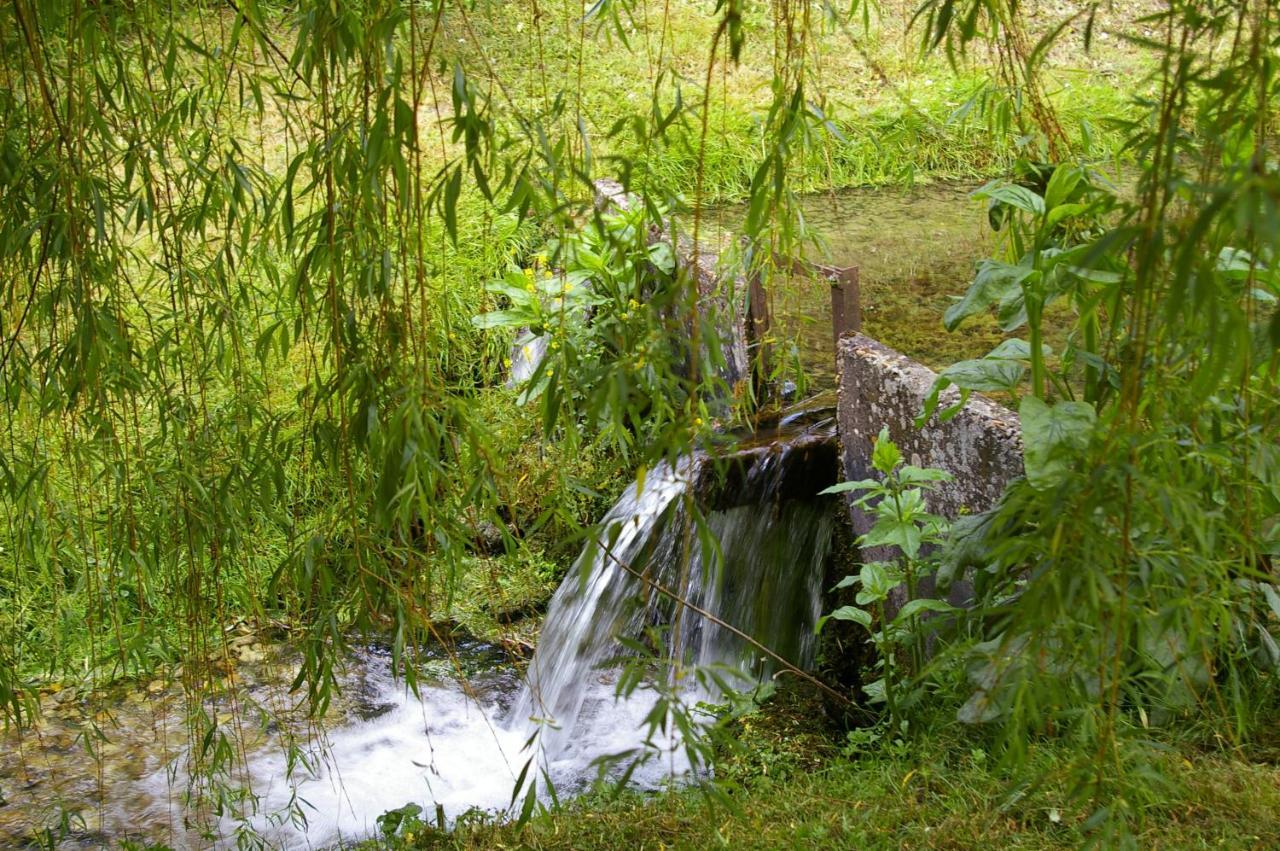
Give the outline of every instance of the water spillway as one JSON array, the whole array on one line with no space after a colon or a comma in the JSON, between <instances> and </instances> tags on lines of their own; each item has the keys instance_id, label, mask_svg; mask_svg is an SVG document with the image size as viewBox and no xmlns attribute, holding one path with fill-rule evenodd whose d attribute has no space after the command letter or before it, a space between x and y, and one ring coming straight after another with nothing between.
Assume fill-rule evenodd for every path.
<instances>
[{"instance_id":1,"label":"water spillway","mask_svg":"<svg viewBox=\"0 0 1280 851\"><path fill-rule=\"evenodd\" d=\"M220 780L225 790L194 780L181 714L188 710L181 692L149 694L119 707L109 737L124 744L119 751L103 751L100 788L71 743L24 756L0 747L0 777L32 777L29 787L5 788L10 805L0 810L0 845L17 844L58 817L56 801L97 801L67 836L68 844L111 844L125 838L180 847L233 847L253 833L273 848L323 848L373 835L381 813L415 802L433 822L437 804L447 821L473 809L507 812L522 767L535 764L540 796L550 781L560 796L584 790L603 773L614 776L636 760L629 782L643 789L686 780L691 769L681 739L668 727L654 732L647 723L664 692L690 704L726 699L716 682L686 673L715 667L733 688L745 690L777 670L771 657L736 631L801 667L811 662L814 624L834 516L830 503L815 495L837 475L834 430L827 415L810 415L773 422L719 451L703 451L657 467L622 493L552 599L536 651L523 678L490 647L454 647L471 673L464 685L442 675L412 692L392 674L389 652L373 646L359 651L341 680L342 721L309 738L304 728L292 740L271 720L260 739L245 747L244 764ZM286 647L282 658L256 675L244 671L237 709L229 703L206 706L206 712L267 718L295 701L287 688L294 670ZM644 664L646 675L636 688L619 698L619 661ZM643 644L650 656L623 647L620 638ZM432 664L439 670L450 662L441 650ZM211 801L240 816L217 816ZM713 617L683 607L673 595ZM188 798L199 791L203 806Z\"/></svg>"},{"instance_id":2,"label":"water spillway","mask_svg":"<svg viewBox=\"0 0 1280 851\"><path fill-rule=\"evenodd\" d=\"M291 796L308 801L309 821L305 832L284 821L274 828L284 845L321 844L370 832L377 814L410 801L440 805L451 819L471 807L501 811L510 806L517 776L530 764L542 795L550 782L559 796L582 791L598 778L627 772L629 784L645 789L686 780L691 769L684 743L669 725L650 725L655 707L674 690L685 705L725 700L719 681L744 692L776 670L774 660L741 633L800 667L812 662L821 588L834 519L831 503L816 494L836 479L834 424L828 414L810 412L775 421L724 453L698 452L658 466L629 486L608 513L551 600L535 654L520 686L481 688L478 699L466 700L451 684L431 688L414 697L385 675L380 681L387 714L329 733L330 748L339 755L310 775L275 784L274 801L282 807ZM642 663L648 675L623 697L619 693L620 662ZM689 671L715 669L723 679L689 676ZM278 759L257 773L280 778ZM653 654L637 660L636 642Z\"/></svg>"},{"instance_id":3,"label":"water spillway","mask_svg":"<svg viewBox=\"0 0 1280 851\"><path fill-rule=\"evenodd\" d=\"M644 688L623 702L616 699L610 663L620 656L619 639L648 640L657 677L674 669L735 671L728 684L745 691L774 671L775 661L760 645L797 666L813 661L813 627L819 614L821 584L834 520L828 505L814 498L834 473L835 460L830 423L820 423L742 450L722 459L700 453L660 466L629 487L603 521L597 539L587 547L554 596L523 689L512 708L511 723L542 723L541 746L549 764L589 762L605 755L597 748L599 731L617 729L620 704L628 715L644 717L657 696ZM662 764L651 770L636 769L632 781L651 784L684 764L677 753L680 742L635 740L622 759ZM686 677L685 701L717 702L724 697L714 678Z\"/></svg>"}]
</instances>

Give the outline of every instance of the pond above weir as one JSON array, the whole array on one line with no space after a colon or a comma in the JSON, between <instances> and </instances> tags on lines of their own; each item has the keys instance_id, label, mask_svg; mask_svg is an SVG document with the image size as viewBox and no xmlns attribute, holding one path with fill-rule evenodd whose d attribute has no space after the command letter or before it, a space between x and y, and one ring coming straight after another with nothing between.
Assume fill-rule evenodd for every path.
<instances>
[{"instance_id":1,"label":"pond above weir","mask_svg":"<svg viewBox=\"0 0 1280 851\"><path fill-rule=\"evenodd\" d=\"M800 196L799 208L809 232L818 237L819 244L806 246L806 260L838 267L857 266L860 272L863 332L934 368L965 358L982 356L1004 338L994 323L978 319L952 335L942 329L941 317L952 296L962 295L972 280L976 263L995 248L997 236L988 225L984 202L970 196L977 183L937 183L903 188L866 188ZM802 365L816 389L835 386L830 286L823 278L776 278L769 294L775 334L783 338L775 348L775 357L788 357ZM706 209L702 225L710 240L724 247L741 232L747 206L729 205Z\"/></svg>"}]
</instances>

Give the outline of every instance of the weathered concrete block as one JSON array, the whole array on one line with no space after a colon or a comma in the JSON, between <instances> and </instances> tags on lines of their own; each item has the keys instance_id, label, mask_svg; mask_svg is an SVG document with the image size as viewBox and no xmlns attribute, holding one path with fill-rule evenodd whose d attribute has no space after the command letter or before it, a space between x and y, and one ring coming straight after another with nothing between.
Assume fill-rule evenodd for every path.
<instances>
[{"instance_id":1,"label":"weathered concrete block","mask_svg":"<svg viewBox=\"0 0 1280 851\"><path fill-rule=\"evenodd\" d=\"M908 464L941 469L955 477L952 482L940 483L926 501L933 513L953 519L963 513L978 513L994 506L1008 483L1023 474L1020 423L1015 413L981 396L972 395L962 410L946 422L941 422L936 412L919 430L914 425L937 375L925 366L866 336L855 334L840 338L837 355L839 378L837 416L843 474L846 481L877 477L871 466L872 443L885 425ZM871 513L852 505L850 496L849 505L852 529L859 536L869 532L873 521ZM948 597L954 605L965 605L971 595L971 587L964 581L955 582ZM861 552L863 561L891 559L896 554L883 547ZM939 411L955 405L960 395L953 387L942 394ZM918 590L923 596L933 596L932 583L925 581ZM901 591L894 596L899 606L905 598Z\"/></svg>"},{"instance_id":2,"label":"weathered concrete block","mask_svg":"<svg viewBox=\"0 0 1280 851\"><path fill-rule=\"evenodd\" d=\"M838 421L844 476L851 480L873 477L870 461L873 442L884 425L909 464L946 470L955 481L940 484L928 503L934 513L953 518L964 512L973 513L992 507L1010 481L1023 474L1020 423L1015 413L983 397L973 394L962 411L943 423L936 414L919 430L914 424L937 376L931 369L864 335L844 336L838 343ZM870 517L864 512L853 510L854 530L862 535L869 529ZM952 388L942 394L940 410L956 404L959 394Z\"/></svg>"}]
</instances>

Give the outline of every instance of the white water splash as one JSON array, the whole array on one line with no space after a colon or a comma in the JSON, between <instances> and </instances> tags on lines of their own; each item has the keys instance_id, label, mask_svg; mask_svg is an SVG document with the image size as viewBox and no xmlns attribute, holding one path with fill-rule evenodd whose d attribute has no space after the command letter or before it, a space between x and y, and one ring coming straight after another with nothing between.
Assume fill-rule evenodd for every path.
<instances>
[{"instance_id":1,"label":"white water splash","mask_svg":"<svg viewBox=\"0 0 1280 851\"><path fill-rule=\"evenodd\" d=\"M424 684L416 696L392 676L386 655L362 655L359 679L348 678L343 688L360 690L361 717L329 730L291 770L276 736L248 757L246 784L256 803L249 818L215 821L215 840L196 842L192 832L171 828L167 841L231 848L247 827L273 847L293 849L330 847L376 834L378 816L411 802L422 806L422 818L435 822L438 808L448 823L474 808L497 813L511 812L516 781L527 764L544 801L548 778L560 797L581 792L600 776L599 762L624 753L649 755L628 781L641 789L686 780L691 765L681 742L667 731L648 738L657 691L644 684L624 699L616 697L618 637L636 638L652 626L666 631L667 652L694 666L730 666L764 678L773 664L731 629L678 609L669 596L644 586L624 563L801 665L810 660L821 576L831 531L831 515L810 502L776 502L778 477L786 467L785 445L756 465L744 486L761 501L709 512L705 525L720 543L713 556L687 533L685 499L706 458L696 456L651 470L640 487L633 482L602 522L599 546L587 546L553 598L523 687L507 669L478 675L467 690L454 683ZM140 823L180 825L184 816L172 778L186 776L183 760L145 776L146 793L104 827L118 835L136 834ZM688 703L723 699L719 691L690 679L679 696ZM152 802L140 812L136 802L143 797Z\"/></svg>"}]
</instances>

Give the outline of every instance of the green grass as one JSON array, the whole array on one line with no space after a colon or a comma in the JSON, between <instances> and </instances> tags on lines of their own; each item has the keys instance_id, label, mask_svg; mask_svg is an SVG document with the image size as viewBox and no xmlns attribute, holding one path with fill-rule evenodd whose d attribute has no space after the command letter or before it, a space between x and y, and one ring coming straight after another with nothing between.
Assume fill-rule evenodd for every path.
<instances>
[{"instance_id":1,"label":"green grass","mask_svg":"<svg viewBox=\"0 0 1280 851\"><path fill-rule=\"evenodd\" d=\"M708 3L673 0L660 10L667 15L665 35L657 11L623 20L626 44L608 20L591 19L584 38L576 18L554 10L535 22L531 7L504 7L502 14L476 14L465 21L476 38L448 39L442 46L446 56L496 86L494 74L503 84L502 106L530 117L545 113L543 79L567 86L569 124L580 108L596 156L619 155L634 159L642 183L692 197L701 156L704 202L739 200L745 195L766 143L764 127L772 96L773 30L765 5L746 8L747 42L738 65L719 63L712 74L705 147L700 141L700 116L709 52L717 22ZM889 0L866 26L816 26L806 98L822 109L835 133L818 124L789 175L793 190L804 192L942 178L970 178L1003 172L1021 151L1010 134L996 133L974 100L989 79L990 65L984 54L951 66L942 55L921 56L918 34L906 28L915 5ZM1117 151L1123 140L1113 121L1131 115L1130 100L1146 66L1140 52L1118 39L1097 42L1089 54L1082 53L1080 34L1069 33L1047 62L1046 89L1069 136L1099 157ZM615 123L647 108L659 70L666 70L657 91L662 110L671 110L678 90L686 110L655 149L638 148L625 132L608 139ZM1142 4L1125 1L1102 10L1098 31L1131 31ZM460 17L445 24L463 30Z\"/></svg>"}]
</instances>

